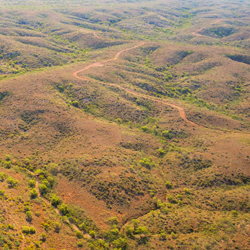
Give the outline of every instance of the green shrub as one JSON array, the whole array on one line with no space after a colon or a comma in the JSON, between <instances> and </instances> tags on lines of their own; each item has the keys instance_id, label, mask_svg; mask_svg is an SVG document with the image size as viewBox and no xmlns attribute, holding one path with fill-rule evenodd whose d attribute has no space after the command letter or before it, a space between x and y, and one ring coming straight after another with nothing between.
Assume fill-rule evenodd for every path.
<instances>
[{"instance_id":1,"label":"green shrub","mask_svg":"<svg viewBox=\"0 0 250 250\"><path fill-rule=\"evenodd\" d=\"M91 230L89 233L89 235L93 238L95 238L95 234L96 235L95 231Z\"/></svg>"},{"instance_id":2,"label":"green shrub","mask_svg":"<svg viewBox=\"0 0 250 250\"><path fill-rule=\"evenodd\" d=\"M152 160L149 159L145 157L143 159L139 161L140 164L145 167L149 169L151 169L152 164Z\"/></svg>"},{"instance_id":3,"label":"green shrub","mask_svg":"<svg viewBox=\"0 0 250 250\"><path fill-rule=\"evenodd\" d=\"M50 229L50 225L48 223L44 223L43 225L46 231L48 231Z\"/></svg>"},{"instance_id":4,"label":"green shrub","mask_svg":"<svg viewBox=\"0 0 250 250\"><path fill-rule=\"evenodd\" d=\"M30 196L33 200L34 199L38 197L38 193L36 189L32 189L30 192Z\"/></svg>"},{"instance_id":5,"label":"green shrub","mask_svg":"<svg viewBox=\"0 0 250 250\"><path fill-rule=\"evenodd\" d=\"M76 237L80 239L84 238L83 237L83 236L82 232L78 231L76 231Z\"/></svg>"},{"instance_id":6,"label":"green shrub","mask_svg":"<svg viewBox=\"0 0 250 250\"><path fill-rule=\"evenodd\" d=\"M159 236L160 240L166 240L166 233L164 232L160 233Z\"/></svg>"},{"instance_id":7,"label":"green shrub","mask_svg":"<svg viewBox=\"0 0 250 250\"><path fill-rule=\"evenodd\" d=\"M56 233L59 233L60 231L61 226L59 222L55 222L54 225L54 229Z\"/></svg>"},{"instance_id":8,"label":"green shrub","mask_svg":"<svg viewBox=\"0 0 250 250\"><path fill-rule=\"evenodd\" d=\"M77 244L78 247L83 247L83 244L80 240Z\"/></svg>"},{"instance_id":9,"label":"green shrub","mask_svg":"<svg viewBox=\"0 0 250 250\"><path fill-rule=\"evenodd\" d=\"M144 131L142 132L149 132L150 130L148 127L144 126L143 126L140 128Z\"/></svg>"},{"instance_id":10,"label":"green shrub","mask_svg":"<svg viewBox=\"0 0 250 250\"><path fill-rule=\"evenodd\" d=\"M182 200L182 195L178 194L176 196L177 199Z\"/></svg>"},{"instance_id":11,"label":"green shrub","mask_svg":"<svg viewBox=\"0 0 250 250\"><path fill-rule=\"evenodd\" d=\"M72 105L75 107L79 107L79 102L77 101L72 101Z\"/></svg>"},{"instance_id":12,"label":"green shrub","mask_svg":"<svg viewBox=\"0 0 250 250\"><path fill-rule=\"evenodd\" d=\"M156 207L159 208L163 207L165 203L162 203L160 199L158 199L156 203Z\"/></svg>"},{"instance_id":13,"label":"green shrub","mask_svg":"<svg viewBox=\"0 0 250 250\"><path fill-rule=\"evenodd\" d=\"M232 216L237 217L238 215L238 211L234 210L231 211Z\"/></svg>"},{"instance_id":14,"label":"green shrub","mask_svg":"<svg viewBox=\"0 0 250 250\"><path fill-rule=\"evenodd\" d=\"M48 180L46 179L42 180L42 183L40 183L44 185L48 188L50 188L50 184Z\"/></svg>"},{"instance_id":15,"label":"green shrub","mask_svg":"<svg viewBox=\"0 0 250 250\"><path fill-rule=\"evenodd\" d=\"M60 204L62 205L58 206L58 208L60 212L62 215L66 215L68 212L68 206L65 204Z\"/></svg>"},{"instance_id":16,"label":"green shrub","mask_svg":"<svg viewBox=\"0 0 250 250\"><path fill-rule=\"evenodd\" d=\"M30 211L30 207L27 205L25 205L24 208L24 212Z\"/></svg>"},{"instance_id":17,"label":"green shrub","mask_svg":"<svg viewBox=\"0 0 250 250\"><path fill-rule=\"evenodd\" d=\"M161 156L162 156L166 153L165 150L164 150L161 148L159 148L158 151L160 155Z\"/></svg>"},{"instance_id":18,"label":"green shrub","mask_svg":"<svg viewBox=\"0 0 250 250\"><path fill-rule=\"evenodd\" d=\"M108 220L108 224L111 225L117 225L119 223L119 219L116 217L110 217Z\"/></svg>"},{"instance_id":19,"label":"green shrub","mask_svg":"<svg viewBox=\"0 0 250 250\"><path fill-rule=\"evenodd\" d=\"M36 187L35 186L35 180L31 179L33 180L29 180L28 185L32 188Z\"/></svg>"},{"instance_id":20,"label":"green shrub","mask_svg":"<svg viewBox=\"0 0 250 250\"><path fill-rule=\"evenodd\" d=\"M11 161L4 161L4 167L8 169L10 169L12 164Z\"/></svg>"},{"instance_id":21,"label":"green shrub","mask_svg":"<svg viewBox=\"0 0 250 250\"><path fill-rule=\"evenodd\" d=\"M5 173L1 172L0 175L0 181L4 182L2 181L4 181L6 177Z\"/></svg>"},{"instance_id":22,"label":"green shrub","mask_svg":"<svg viewBox=\"0 0 250 250\"><path fill-rule=\"evenodd\" d=\"M51 188L53 187L55 183L55 179L53 177L49 176L48 175L47 179Z\"/></svg>"},{"instance_id":23,"label":"green shrub","mask_svg":"<svg viewBox=\"0 0 250 250\"><path fill-rule=\"evenodd\" d=\"M171 135L170 131L163 130L165 131L162 132L162 136L168 139L171 139Z\"/></svg>"},{"instance_id":24,"label":"green shrub","mask_svg":"<svg viewBox=\"0 0 250 250\"><path fill-rule=\"evenodd\" d=\"M18 181L16 180L12 177L8 177L7 180L7 182L9 186L9 188L13 188L18 186Z\"/></svg>"},{"instance_id":25,"label":"green shrub","mask_svg":"<svg viewBox=\"0 0 250 250\"><path fill-rule=\"evenodd\" d=\"M28 211L24 214L26 214L26 219L29 221L33 220L32 219L33 213L30 211Z\"/></svg>"},{"instance_id":26,"label":"green shrub","mask_svg":"<svg viewBox=\"0 0 250 250\"><path fill-rule=\"evenodd\" d=\"M35 215L38 217L42 216L41 215L41 213L42 212L39 211L35 212Z\"/></svg>"},{"instance_id":27,"label":"green shrub","mask_svg":"<svg viewBox=\"0 0 250 250\"><path fill-rule=\"evenodd\" d=\"M170 203L172 203L176 204L178 202L175 198L170 195L167 195L167 198Z\"/></svg>"},{"instance_id":28,"label":"green shrub","mask_svg":"<svg viewBox=\"0 0 250 250\"><path fill-rule=\"evenodd\" d=\"M46 234L44 233L43 232L40 236L40 240L44 242L46 241Z\"/></svg>"},{"instance_id":29,"label":"green shrub","mask_svg":"<svg viewBox=\"0 0 250 250\"><path fill-rule=\"evenodd\" d=\"M8 224L8 228L12 230L14 230L14 226L12 224Z\"/></svg>"},{"instance_id":30,"label":"green shrub","mask_svg":"<svg viewBox=\"0 0 250 250\"><path fill-rule=\"evenodd\" d=\"M65 89L63 85L60 85L56 88L58 88L59 92L62 92L60 93L64 92L64 88Z\"/></svg>"},{"instance_id":31,"label":"green shrub","mask_svg":"<svg viewBox=\"0 0 250 250\"><path fill-rule=\"evenodd\" d=\"M171 189L173 186L171 182L170 181L166 181L165 184L165 185L167 189Z\"/></svg>"},{"instance_id":32,"label":"green shrub","mask_svg":"<svg viewBox=\"0 0 250 250\"><path fill-rule=\"evenodd\" d=\"M184 188L185 195L186 194L191 194L190 190L188 188Z\"/></svg>"},{"instance_id":33,"label":"green shrub","mask_svg":"<svg viewBox=\"0 0 250 250\"><path fill-rule=\"evenodd\" d=\"M5 155L5 160L7 161L11 161L11 156L9 155Z\"/></svg>"},{"instance_id":34,"label":"green shrub","mask_svg":"<svg viewBox=\"0 0 250 250\"><path fill-rule=\"evenodd\" d=\"M29 234L30 232L30 230L28 226L23 226L22 228L22 232L26 234Z\"/></svg>"},{"instance_id":35,"label":"green shrub","mask_svg":"<svg viewBox=\"0 0 250 250\"><path fill-rule=\"evenodd\" d=\"M137 229L133 232L136 234L148 234L149 233L146 227L144 226L143 226L136 228Z\"/></svg>"},{"instance_id":36,"label":"green shrub","mask_svg":"<svg viewBox=\"0 0 250 250\"><path fill-rule=\"evenodd\" d=\"M117 248L115 249L126 249L126 248L128 244L128 243L127 239L123 238L118 238L120 239L117 239L112 242L114 246L115 247Z\"/></svg>"},{"instance_id":37,"label":"green shrub","mask_svg":"<svg viewBox=\"0 0 250 250\"><path fill-rule=\"evenodd\" d=\"M52 205L56 207L61 203L61 201L59 197L53 194L51 197L51 201L50 199Z\"/></svg>"},{"instance_id":38,"label":"green shrub","mask_svg":"<svg viewBox=\"0 0 250 250\"><path fill-rule=\"evenodd\" d=\"M44 184L40 184L39 186L39 190L42 195L47 193L48 191L48 187Z\"/></svg>"},{"instance_id":39,"label":"green shrub","mask_svg":"<svg viewBox=\"0 0 250 250\"><path fill-rule=\"evenodd\" d=\"M123 121L119 118L118 117L115 121L119 124L123 123L121 122Z\"/></svg>"},{"instance_id":40,"label":"green shrub","mask_svg":"<svg viewBox=\"0 0 250 250\"><path fill-rule=\"evenodd\" d=\"M40 242L38 241L34 241L34 244L36 248L40 248Z\"/></svg>"},{"instance_id":41,"label":"green shrub","mask_svg":"<svg viewBox=\"0 0 250 250\"><path fill-rule=\"evenodd\" d=\"M30 235L31 234L35 234L36 233L36 229L34 227L30 227L29 230Z\"/></svg>"},{"instance_id":42,"label":"green shrub","mask_svg":"<svg viewBox=\"0 0 250 250\"><path fill-rule=\"evenodd\" d=\"M79 229L85 231L87 231L87 225L86 227L85 223L81 223L79 226Z\"/></svg>"},{"instance_id":43,"label":"green shrub","mask_svg":"<svg viewBox=\"0 0 250 250\"><path fill-rule=\"evenodd\" d=\"M174 239L178 238L177 237L175 233L173 232L171 232L171 237Z\"/></svg>"}]
</instances>

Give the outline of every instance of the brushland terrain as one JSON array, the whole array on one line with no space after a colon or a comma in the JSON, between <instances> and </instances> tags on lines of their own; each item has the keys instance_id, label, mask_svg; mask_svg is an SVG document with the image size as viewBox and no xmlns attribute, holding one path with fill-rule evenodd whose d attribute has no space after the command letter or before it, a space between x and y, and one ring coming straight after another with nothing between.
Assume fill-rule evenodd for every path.
<instances>
[{"instance_id":1,"label":"brushland terrain","mask_svg":"<svg viewBox=\"0 0 250 250\"><path fill-rule=\"evenodd\" d=\"M250 19L250 4L246 1L158 1L80 1L71 1L67 5L61 1L41 1L35 4L31 1L10 1L0 0L0 219L0 249L114 249L118 250L175 249L250 249L250 243L250 97Z\"/></svg>"}]
</instances>

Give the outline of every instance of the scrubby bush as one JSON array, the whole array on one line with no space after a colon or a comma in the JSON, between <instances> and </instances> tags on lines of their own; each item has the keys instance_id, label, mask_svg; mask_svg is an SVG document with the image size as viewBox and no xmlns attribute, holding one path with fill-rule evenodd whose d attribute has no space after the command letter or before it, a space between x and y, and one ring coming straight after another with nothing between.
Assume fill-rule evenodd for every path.
<instances>
[{"instance_id":1,"label":"scrubby bush","mask_svg":"<svg viewBox=\"0 0 250 250\"><path fill-rule=\"evenodd\" d=\"M152 160L149 159L145 157L141 160L140 159L140 164L145 167L149 169L151 169L152 164Z\"/></svg>"},{"instance_id":2,"label":"scrubby bush","mask_svg":"<svg viewBox=\"0 0 250 250\"><path fill-rule=\"evenodd\" d=\"M110 217L108 220L108 224L111 225L117 225L119 223L119 219L116 217Z\"/></svg>"},{"instance_id":3,"label":"scrubby bush","mask_svg":"<svg viewBox=\"0 0 250 250\"><path fill-rule=\"evenodd\" d=\"M55 179L53 177L49 176L48 175L47 179L49 183L50 188L52 188L53 187L55 183Z\"/></svg>"},{"instance_id":4,"label":"scrubby bush","mask_svg":"<svg viewBox=\"0 0 250 250\"><path fill-rule=\"evenodd\" d=\"M165 185L167 189L171 189L173 186L171 182L170 181L166 181L165 184Z\"/></svg>"},{"instance_id":5,"label":"scrubby bush","mask_svg":"<svg viewBox=\"0 0 250 250\"><path fill-rule=\"evenodd\" d=\"M40 240L44 242L46 241L46 234L44 233L43 232L40 236Z\"/></svg>"},{"instance_id":6,"label":"scrubby bush","mask_svg":"<svg viewBox=\"0 0 250 250\"><path fill-rule=\"evenodd\" d=\"M236 210L232 210L231 212L232 216L237 217L238 216L238 212Z\"/></svg>"},{"instance_id":7,"label":"scrubby bush","mask_svg":"<svg viewBox=\"0 0 250 250\"><path fill-rule=\"evenodd\" d=\"M140 127L142 128L143 132L149 132L150 130L148 127L144 126Z\"/></svg>"},{"instance_id":8,"label":"scrubby bush","mask_svg":"<svg viewBox=\"0 0 250 250\"><path fill-rule=\"evenodd\" d=\"M165 150L164 150L161 148L159 148L158 151L161 157L162 156L165 154Z\"/></svg>"},{"instance_id":9,"label":"scrubby bush","mask_svg":"<svg viewBox=\"0 0 250 250\"><path fill-rule=\"evenodd\" d=\"M51 201L50 199L52 205L56 207L61 203L61 201L59 197L53 194L51 197Z\"/></svg>"},{"instance_id":10,"label":"scrubby bush","mask_svg":"<svg viewBox=\"0 0 250 250\"><path fill-rule=\"evenodd\" d=\"M77 101L72 101L72 105L75 107L79 107L79 102Z\"/></svg>"},{"instance_id":11,"label":"scrubby bush","mask_svg":"<svg viewBox=\"0 0 250 250\"><path fill-rule=\"evenodd\" d=\"M13 188L18 186L18 181L16 180L12 177L8 177L7 180L7 182L9 186L9 188Z\"/></svg>"},{"instance_id":12,"label":"scrubby bush","mask_svg":"<svg viewBox=\"0 0 250 250\"><path fill-rule=\"evenodd\" d=\"M42 180L41 184L45 185L47 188L50 188L50 184L48 180L47 179L43 179L45 180Z\"/></svg>"},{"instance_id":13,"label":"scrubby bush","mask_svg":"<svg viewBox=\"0 0 250 250\"><path fill-rule=\"evenodd\" d=\"M167 195L167 198L170 203L176 204L178 202L173 196L169 195Z\"/></svg>"},{"instance_id":14,"label":"scrubby bush","mask_svg":"<svg viewBox=\"0 0 250 250\"><path fill-rule=\"evenodd\" d=\"M32 188L36 187L35 186L35 180L31 179L33 180L29 180L28 185Z\"/></svg>"},{"instance_id":15,"label":"scrubby bush","mask_svg":"<svg viewBox=\"0 0 250 250\"><path fill-rule=\"evenodd\" d=\"M3 181L5 180L6 176L6 174L2 172L0 174L0 181L4 182Z\"/></svg>"},{"instance_id":16,"label":"scrubby bush","mask_svg":"<svg viewBox=\"0 0 250 250\"><path fill-rule=\"evenodd\" d=\"M134 232L136 234L148 234L148 231L146 227L145 226L141 226L137 228L136 229Z\"/></svg>"},{"instance_id":17,"label":"scrubby bush","mask_svg":"<svg viewBox=\"0 0 250 250\"><path fill-rule=\"evenodd\" d=\"M95 234L96 235L95 231L91 230L89 233L89 235L93 238L95 238Z\"/></svg>"},{"instance_id":18,"label":"scrubby bush","mask_svg":"<svg viewBox=\"0 0 250 250\"><path fill-rule=\"evenodd\" d=\"M42 212L39 211L35 212L35 215L38 217L42 216L41 215L41 213Z\"/></svg>"},{"instance_id":19,"label":"scrubby bush","mask_svg":"<svg viewBox=\"0 0 250 250\"><path fill-rule=\"evenodd\" d=\"M25 205L24 208L24 212L30 211L30 207L27 205Z\"/></svg>"},{"instance_id":20,"label":"scrubby bush","mask_svg":"<svg viewBox=\"0 0 250 250\"><path fill-rule=\"evenodd\" d=\"M27 226L23 226L22 228L22 232L26 234L29 234L30 230L31 229Z\"/></svg>"},{"instance_id":21,"label":"scrubby bush","mask_svg":"<svg viewBox=\"0 0 250 250\"><path fill-rule=\"evenodd\" d=\"M42 195L46 194L48 191L48 187L44 184L40 184L39 186L39 190Z\"/></svg>"},{"instance_id":22,"label":"scrubby bush","mask_svg":"<svg viewBox=\"0 0 250 250\"><path fill-rule=\"evenodd\" d=\"M83 244L80 240L77 244L78 247L83 247Z\"/></svg>"},{"instance_id":23,"label":"scrubby bush","mask_svg":"<svg viewBox=\"0 0 250 250\"><path fill-rule=\"evenodd\" d=\"M27 221L31 221L32 219L33 213L30 211L28 211L24 214L26 214L26 219Z\"/></svg>"},{"instance_id":24,"label":"scrubby bush","mask_svg":"<svg viewBox=\"0 0 250 250\"><path fill-rule=\"evenodd\" d=\"M85 231L87 230L87 225L86 227L85 223L81 223L79 226L79 229Z\"/></svg>"},{"instance_id":25,"label":"scrubby bush","mask_svg":"<svg viewBox=\"0 0 250 250\"><path fill-rule=\"evenodd\" d=\"M54 231L57 233L61 232L60 231L61 226L59 222L55 222L54 225Z\"/></svg>"},{"instance_id":26,"label":"scrubby bush","mask_svg":"<svg viewBox=\"0 0 250 250\"><path fill-rule=\"evenodd\" d=\"M188 188L184 188L185 195L186 194L191 194L190 190Z\"/></svg>"},{"instance_id":27,"label":"scrubby bush","mask_svg":"<svg viewBox=\"0 0 250 250\"><path fill-rule=\"evenodd\" d=\"M33 189L30 191L30 195L32 199L33 199L37 198L38 194L37 190L36 189Z\"/></svg>"},{"instance_id":28,"label":"scrubby bush","mask_svg":"<svg viewBox=\"0 0 250 250\"><path fill-rule=\"evenodd\" d=\"M123 238L118 238L120 239L117 239L112 242L114 246L115 247L117 248L115 249L126 249L126 248L128 244L128 243L127 239Z\"/></svg>"},{"instance_id":29,"label":"scrubby bush","mask_svg":"<svg viewBox=\"0 0 250 250\"><path fill-rule=\"evenodd\" d=\"M30 235L31 234L35 234L36 233L36 229L34 227L30 227L29 230Z\"/></svg>"},{"instance_id":30,"label":"scrubby bush","mask_svg":"<svg viewBox=\"0 0 250 250\"><path fill-rule=\"evenodd\" d=\"M165 232L161 232L159 235L160 240L166 240L166 233Z\"/></svg>"},{"instance_id":31,"label":"scrubby bush","mask_svg":"<svg viewBox=\"0 0 250 250\"><path fill-rule=\"evenodd\" d=\"M78 231L76 231L76 237L80 239L84 237L83 236L82 232Z\"/></svg>"},{"instance_id":32,"label":"scrubby bush","mask_svg":"<svg viewBox=\"0 0 250 250\"><path fill-rule=\"evenodd\" d=\"M68 212L68 206L65 204L60 204L62 205L58 206L58 208L60 212L62 215L66 215Z\"/></svg>"},{"instance_id":33,"label":"scrubby bush","mask_svg":"<svg viewBox=\"0 0 250 250\"><path fill-rule=\"evenodd\" d=\"M50 229L50 225L48 223L44 223L43 225L46 231L48 231Z\"/></svg>"},{"instance_id":34,"label":"scrubby bush","mask_svg":"<svg viewBox=\"0 0 250 250\"><path fill-rule=\"evenodd\" d=\"M5 195L5 191L4 190L0 190L0 196L4 197Z\"/></svg>"}]
</instances>

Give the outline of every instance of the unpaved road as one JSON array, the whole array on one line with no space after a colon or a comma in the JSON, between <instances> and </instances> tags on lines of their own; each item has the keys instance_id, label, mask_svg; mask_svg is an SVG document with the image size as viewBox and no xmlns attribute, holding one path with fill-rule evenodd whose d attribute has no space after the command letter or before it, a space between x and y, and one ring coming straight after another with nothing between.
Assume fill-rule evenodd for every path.
<instances>
[{"instance_id":1,"label":"unpaved road","mask_svg":"<svg viewBox=\"0 0 250 250\"><path fill-rule=\"evenodd\" d=\"M192 32L192 34L198 37L199 37L206 36L199 33L200 32L204 29L204 28L205 27L201 28L197 30L194 32ZM212 25L218 23L222 21L224 21L224 19L220 19L218 20L213 23L210 24Z\"/></svg>"},{"instance_id":2,"label":"unpaved road","mask_svg":"<svg viewBox=\"0 0 250 250\"><path fill-rule=\"evenodd\" d=\"M120 86L116 84L110 83L104 83L107 85L119 88L120 89L126 91L126 92L136 96L151 100L164 105L170 106L176 109L178 109L180 117L191 125L196 126L203 127L187 119L184 109L181 107L153 97L141 94L126 88ZM90 80L89 78L85 77L85 78L78 76L78 74L87 70L93 67L98 67L103 66L103 64L108 62L117 60L121 54L125 52L139 47L144 45L145 43L146 42L141 42L141 43L135 46L125 49L122 50L117 53L114 58L107 60L94 63L91 64L84 68L73 73L73 76L81 80L87 81Z\"/></svg>"}]
</instances>

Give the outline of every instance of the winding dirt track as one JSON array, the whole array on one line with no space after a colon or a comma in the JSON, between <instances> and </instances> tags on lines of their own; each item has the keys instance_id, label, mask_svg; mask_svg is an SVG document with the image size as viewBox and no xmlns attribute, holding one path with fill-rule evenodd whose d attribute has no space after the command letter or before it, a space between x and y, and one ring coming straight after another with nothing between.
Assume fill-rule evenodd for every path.
<instances>
[{"instance_id":1,"label":"winding dirt track","mask_svg":"<svg viewBox=\"0 0 250 250\"><path fill-rule=\"evenodd\" d=\"M138 93L126 88L120 86L116 84L110 83L104 83L107 85L111 86L116 87L127 92L136 96L151 100L164 105L170 106L176 109L178 109L180 117L187 122L192 125L195 126L204 127L202 126L197 124L187 119L185 112L183 108L173 104L160 100L156 98L145 95ZM141 43L137 45L130 48L124 49L120 51L116 54L114 58L107 60L99 62L93 63L84 68L73 73L73 76L81 80L87 81L92 80L86 77L85 78L78 76L78 74L87 70L91 68L96 67L105 66L102 64L109 62L117 60L121 54L125 52L139 47L144 45L145 43L146 42L141 42Z\"/></svg>"},{"instance_id":2,"label":"winding dirt track","mask_svg":"<svg viewBox=\"0 0 250 250\"><path fill-rule=\"evenodd\" d=\"M100 38L96 32L93 32L93 34L96 38L101 39L102 39L101 36Z\"/></svg>"},{"instance_id":3,"label":"winding dirt track","mask_svg":"<svg viewBox=\"0 0 250 250\"><path fill-rule=\"evenodd\" d=\"M199 37L206 36L199 33L199 32L203 30L205 28L203 27L199 29L194 32L192 32L192 34L198 37ZM224 21L224 19L220 19L218 20L213 23L211 23L211 25L216 24L222 21Z\"/></svg>"}]
</instances>

